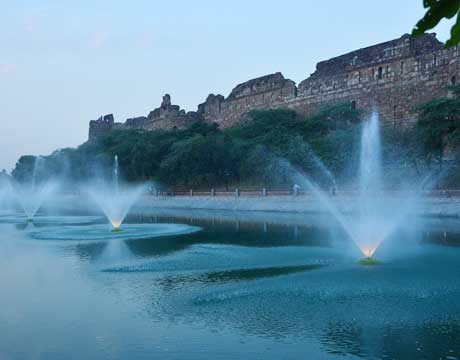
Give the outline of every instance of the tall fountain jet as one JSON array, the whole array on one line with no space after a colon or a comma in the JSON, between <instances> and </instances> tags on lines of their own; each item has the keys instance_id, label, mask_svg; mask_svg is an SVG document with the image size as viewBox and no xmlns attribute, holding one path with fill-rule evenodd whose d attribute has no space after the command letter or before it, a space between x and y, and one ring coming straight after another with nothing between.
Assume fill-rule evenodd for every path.
<instances>
[{"instance_id":1,"label":"tall fountain jet","mask_svg":"<svg viewBox=\"0 0 460 360\"><path fill-rule=\"evenodd\" d=\"M114 157L111 183L104 182L98 186L90 190L89 192L91 196L101 209L111 224L113 233L121 231L121 226L130 209L140 196L144 189L144 186L121 186L119 176L119 166L118 157L116 154Z\"/></svg>"},{"instance_id":2,"label":"tall fountain jet","mask_svg":"<svg viewBox=\"0 0 460 360\"><path fill-rule=\"evenodd\" d=\"M392 234L401 223L410 213L417 197L406 196L403 204L397 199L384 194L380 129L378 112L374 110L369 120L363 124L361 140L358 187L358 192L355 204L346 204L352 206L352 216L344 214L338 206L338 202L325 194L319 187L306 177L303 178L305 186L311 188L320 201L330 213L334 216L361 251L365 258L363 263L371 264L376 262L373 258L381 243Z\"/></svg>"},{"instance_id":3,"label":"tall fountain jet","mask_svg":"<svg viewBox=\"0 0 460 360\"><path fill-rule=\"evenodd\" d=\"M114 157L113 176L114 186L116 191L118 192L119 182L119 170L118 155L115 155Z\"/></svg>"}]
</instances>

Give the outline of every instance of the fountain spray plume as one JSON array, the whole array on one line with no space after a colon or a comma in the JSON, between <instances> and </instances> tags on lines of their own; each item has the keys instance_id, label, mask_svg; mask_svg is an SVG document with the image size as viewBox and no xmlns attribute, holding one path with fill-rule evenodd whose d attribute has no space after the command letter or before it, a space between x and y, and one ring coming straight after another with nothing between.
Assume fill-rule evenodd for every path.
<instances>
[{"instance_id":1,"label":"fountain spray plume","mask_svg":"<svg viewBox=\"0 0 460 360\"><path fill-rule=\"evenodd\" d=\"M43 204L58 188L58 183L54 180L43 180L43 174L44 166L42 157L39 156L35 158L32 175L29 181L20 183L16 182L11 187L14 196L27 217L27 221L32 221L34 217Z\"/></svg>"},{"instance_id":2,"label":"fountain spray plume","mask_svg":"<svg viewBox=\"0 0 460 360\"><path fill-rule=\"evenodd\" d=\"M88 191L93 200L95 201L110 223L113 232L117 232L121 231L121 225L132 207L146 189L145 185L130 186L120 184L118 156L115 154L113 162L111 181L99 181L99 183L92 186Z\"/></svg>"},{"instance_id":3,"label":"fountain spray plume","mask_svg":"<svg viewBox=\"0 0 460 360\"><path fill-rule=\"evenodd\" d=\"M10 203L13 192L13 190L11 184L10 176L5 173L0 173L0 210L2 211L9 208Z\"/></svg>"},{"instance_id":4,"label":"fountain spray plume","mask_svg":"<svg viewBox=\"0 0 460 360\"><path fill-rule=\"evenodd\" d=\"M397 198L393 198L384 193L382 164L381 141L378 111L374 110L369 120L363 124L361 139L358 188L357 200L353 207L348 206L347 212L352 212L353 216L347 215L341 210L337 199L333 199L308 177L304 174L297 172L297 182L310 189L329 213L336 219L360 250L364 257L363 264L370 265L379 263L373 257L383 241L388 238L415 209L415 205L420 196L421 192L414 192L410 197L405 197L404 202ZM322 163L323 168L327 167Z\"/></svg>"},{"instance_id":5,"label":"fountain spray plume","mask_svg":"<svg viewBox=\"0 0 460 360\"><path fill-rule=\"evenodd\" d=\"M312 160L314 164L327 178L330 182L334 189L337 189L337 184L335 178L332 174L331 172L324 164L313 150L308 143L305 143L306 148L307 152L307 156Z\"/></svg>"}]
</instances>

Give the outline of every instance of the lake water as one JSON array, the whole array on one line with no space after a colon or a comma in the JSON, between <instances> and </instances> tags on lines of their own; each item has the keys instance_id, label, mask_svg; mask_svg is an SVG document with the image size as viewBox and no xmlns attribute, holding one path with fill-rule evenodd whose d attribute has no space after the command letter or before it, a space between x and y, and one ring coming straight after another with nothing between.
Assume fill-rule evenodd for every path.
<instances>
[{"instance_id":1,"label":"lake water","mask_svg":"<svg viewBox=\"0 0 460 360\"><path fill-rule=\"evenodd\" d=\"M456 220L437 221L420 219L409 223L382 246L379 255L383 261L383 265L368 267L359 265L357 251L331 219L323 216L281 214L172 212L135 215L128 218L125 232L111 235L102 218L78 214L59 216L39 216L33 224L27 224L18 215L0 216L0 359L367 359L456 359L460 357L460 246L460 223Z\"/></svg>"}]
</instances>

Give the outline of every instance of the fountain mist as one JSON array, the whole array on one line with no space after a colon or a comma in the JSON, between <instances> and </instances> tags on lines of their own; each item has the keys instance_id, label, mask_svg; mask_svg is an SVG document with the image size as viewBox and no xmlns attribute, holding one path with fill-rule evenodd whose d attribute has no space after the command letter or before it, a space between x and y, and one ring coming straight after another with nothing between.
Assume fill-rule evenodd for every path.
<instances>
[{"instance_id":1,"label":"fountain mist","mask_svg":"<svg viewBox=\"0 0 460 360\"><path fill-rule=\"evenodd\" d=\"M363 126L361 137L361 143L358 190L358 196L356 200L356 204L353 208L354 216L348 216L341 212L336 201L320 190L318 186L305 176L301 177L306 187L310 188L330 214L335 217L366 258L371 258L384 240L390 236L407 216L413 211L417 198L416 194L406 196L403 203L399 199L390 197L383 192L381 141L380 134L378 112L374 111L369 119Z\"/></svg>"},{"instance_id":2,"label":"fountain mist","mask_svg":"<svg viewBox=\"0 0 460 360\"><path fill-rule=\"evenodd\" d=\"M34 167L31 179L26 183L14 183L14 185L9 187L14 197L17 201L26 215L28 220L31 221L43 204L57 189L57 182L48 180L44 181L39 181L39 173L41 169L43 158L39 156L35 160Z\"/></svg>"},{"instance_id":3,"label":"fountain mist","mask_svg":"<svg viewBox=\"0 0 460 360\"><path fill-rule=\"evenodd\" d=\"M133 186L129 187L125 186L120 186L119 177L119 167L117 154L114 156L113 174L111 183L103 183L89 190L89 193L108 219L112 227L112 231L120 231L123 222L130 209L140 196L144 190L146 186Z\"/></svg>"}]
</instances>

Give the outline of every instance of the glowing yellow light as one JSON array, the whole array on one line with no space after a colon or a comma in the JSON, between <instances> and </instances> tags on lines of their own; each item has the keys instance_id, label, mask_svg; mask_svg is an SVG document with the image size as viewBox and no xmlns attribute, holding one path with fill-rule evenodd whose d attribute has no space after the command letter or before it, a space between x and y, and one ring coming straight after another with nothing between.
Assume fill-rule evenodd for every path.
<instances>
[{"instance_id":1,"label":"glowing yellow light","mask_svg":"<svg viewBox=\"0 0 460 360\"><path fill-rule=\"evenodd\" d=\"M377 248L367 247L362 247L361 250L365 257L369 258L372 257L376 249Z\"/></svg>"},{"instance_id":2,"label":"glowing yellow light","mask_svg":"<svg viewBox=\"0 0 460 360\"><path fill-rule=\"evenodd\" d=\"M112 220L111 222L113 229L120 229L121 225L122 222L118 220Z\"/></svg>"}]
</instances>

